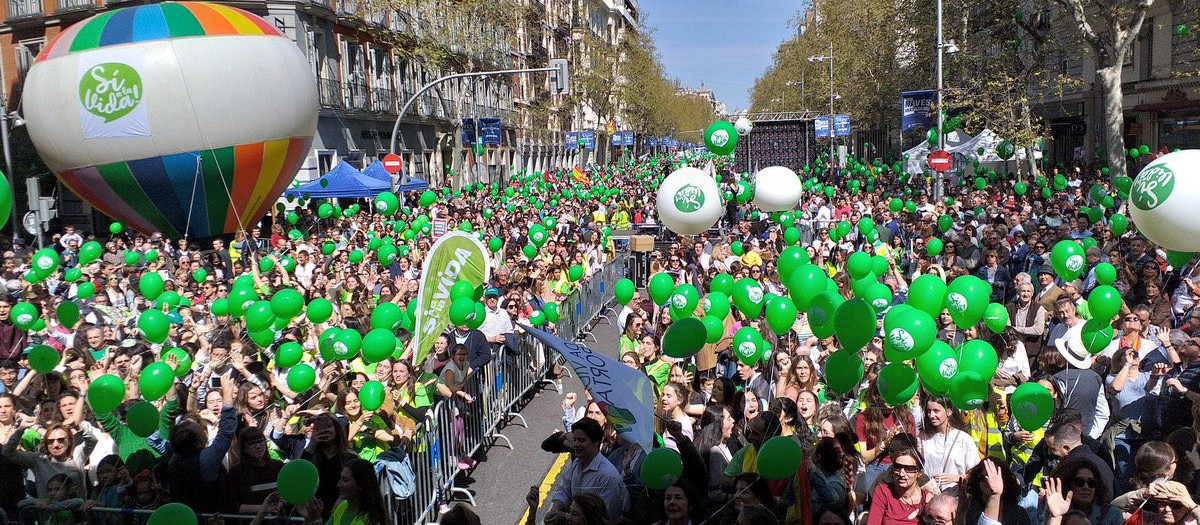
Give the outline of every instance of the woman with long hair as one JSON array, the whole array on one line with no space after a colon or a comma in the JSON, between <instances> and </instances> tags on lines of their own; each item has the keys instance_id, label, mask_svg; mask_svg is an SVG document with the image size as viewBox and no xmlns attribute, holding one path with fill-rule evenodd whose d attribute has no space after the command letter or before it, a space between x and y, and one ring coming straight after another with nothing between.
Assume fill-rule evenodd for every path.
<instances>
[{"instance_id":1,"label":"woman with long hair","mask_svg":"<svg viewBox=\"0 0 1200 525\"><path fill-rule=\"evenodd\" d=\"M810 357L803 350L792 359L792 371L790 375L792 379L792 388L798 390L806 390L816 394L819 400L823 394L823 386L818 379L813 362ZM797 399L797 395L793 395L793 392L790 387L787 392L788 396Z\"/></svg>"},{"instance_id":2,"label":"woman with long hair","mask_svg":"<svg viewBox=\"0 0 1200 525\"><path fill-rule=\"evenodd\" d=\"M312 432L300 457L313 463L318 472L318 485L315 498L323 503L319 515L327 516L329 510L333 508L339 497L339 481L342 470L355 456L348 450L348 441L345 429L331 413L321 413L311 418Z\"/></svg>"},{"instance_id":3,"label":"woman with long hair","mask_svg":"<svg viewBox=\"0 0 1200 525\"><path fill-rule=\"evenodd\" d=\"M283 465L281 461L271 458L268 452L267 441L261 430L253 427L246 427L237 433L237 453L238 463L231 468L228 478L226 498L231 511L240 514L257 513L271 492L257 487L269 486L275 482Z\"/></svg>"},{"instance_id":4,"label":"woman with long hair","mask_svg":"<svg viewBox=\"0 0 1200 525\"><path fill-rule=\"evenodd\" d=\"M657 422L657 426L662 426L662 420L678 422L682 428L682 433L690 439L694 439L694 431L691 418L683 410L688 397L688 392L686 387L678 383L669 382L663 387L660 399L660 418ZM679 452L678 445L673 437L663 429L659 430L664 435L665 447Z\"/></svg>"},{"instance_id":5,"label":"woman with long hair","mask_svg":"<svg viewBox=\"0 0 1200 525\"><path fill-rule=\"evenodd\" d=\"M1088 459L1068 458L1059 463L1050 476L1062 484L1062 491L1070 497L1070 509L1080 511L1087 515L1091 523L1097 525L1119 525L1124 522L1124 517L1119 509L1109 505L1110 498L1109 489L1103 482L1097 467Z\"/></svg>"},{"instance_id":6,"label":"woman with long hair","mask_svg":"<svg viewBox=\"0 0 1200 525\"><path fill-rule=\"evenodd\" d=\"M797 412L798 418L796 424L798 428L802 427L807 429L807 435L815 435L817 432L817 413L819 404L817 394L807 390L803 390L798 393L796 401Z\"/></svg>"},{"instance_id":7,"label":"woman with long hair","mask_svg":"<svg viewBox=\"0 0 1200 525\"><path fill-rule=\"evenodd\" d=\"M926 460L924 464L924 473L937 482L941 492L954 495L958 493L960 483L966 479L967 472L978 464L981 458L978 449L970 435L955 426L955 411L947 400L930 396L924 403L925 412L923 426L919 436L920 447Z\"/></svg>"},{"instance_id":8,"label":"woman with long hair","mask_svg":"<svg viewBox=\"0 0 1200 525\"><path fill-rule=\"evenodd\" d=\"M1134 460L1135 471L1129 481L1129 486L1132 491L1150 486L1154 482L1173 479L1177 469L1177 459L1175 451L1168 443L1160 441L1150 441L1139 447Z\"/></svg>"},{"instance_id":9,"label":"woman with long hair","mask_svg":"<svg viewBox=\"0 0 1200 525\"><path fill-rule=\"evenodd\" d=\"M865 483L869 486L889 466L891 459L885 452L891 438L901 433L915 432L915 423L911 410L896 410L884 401L875 382L871 382L865 396L865 409L856 416L854 422L854 430L859 440L858 448L861 452L867 467Z\"/></svg>"},{"instance_id":10,"label":"woman with long hair","mask_svg":"<svg viewBox=\"0 0 1200 525\"><path fill-rule=\"evenodd\" d=\"M366 460L356 458L348 461L338 474L336 482L337 500L329 513L322 498L315 498L301 508L306 525L316 525L322 523L326 525L387 525L390 521L387 516L374 466ZM327 514L328 518L324 522L321 517Z\"/></svg>"},{"instance_id":11,"label":"woman with long hair","mask_svg":"<svg viewBox=\"0 0 1200 525\"><path fill-rule=\"evenodd\" d=\"M720 505L725 499L727 495L722 488L725 478L724 471L732 458L732 453L727 444L733 437L735 420L727 407L718 404L707 407L701 419L701 426L694 443L701 458L705 459L708 470L708 505Z\"/></svg>"}]
</instances>

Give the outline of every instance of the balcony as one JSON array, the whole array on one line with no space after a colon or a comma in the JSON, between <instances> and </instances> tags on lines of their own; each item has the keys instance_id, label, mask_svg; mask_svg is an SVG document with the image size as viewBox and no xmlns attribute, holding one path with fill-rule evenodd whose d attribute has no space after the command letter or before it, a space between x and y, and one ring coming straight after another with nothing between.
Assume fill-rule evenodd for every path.
<instances>
[{"instance_id":1,"label":"balcony","mask_svg":"<svg viewBox=\"0 0 1200 525\"><path fill-rule=\"evenodd\" d=\"M322 107L340 108L344 107L341 86L337 80L327 79L318 79L319 100Z\"/></svg>"},{"instance_id":2,"label":"balcony","mask_svg":"<svg viewBox=\"0 0 1200 525\"><path fill-rule=\"evenodd\" d=\"M395 114L395 98L394 93L391 89L380 87L374 87L371 92L371 111L378 113Z\"/></svg>"},{"instance_id":3,"label":"balcony","mask_svg":"<svg viewBox=\"0 0 1200 525\"><path fill-rule=\"evenodd\" d=\"M45 13L44 12L43 4L41 0L9 0L8 5L8 20L25 20L43 17Z\"/></svg>"},{"instance_id":4,"label":"balcony","mask_svg":"<svg viewBox=\"0 0 1200 525\"><path fill-rule=\"evenodd\" d=\"M366 110L368 106L367 88L365 84L359 83L345 83L343 86L345 91L346 109Z\"/></svg>"},{"instance_id":5,"label":"balcony","mask_svg":"<svg viewBox=\"0 0 1200 525\"><path fill-rule=\"evenodd\" d=\"M96 3L95 0L56 0L56 13L87 12L93 11L102 7Z\"/></svg>"}]
</instances>

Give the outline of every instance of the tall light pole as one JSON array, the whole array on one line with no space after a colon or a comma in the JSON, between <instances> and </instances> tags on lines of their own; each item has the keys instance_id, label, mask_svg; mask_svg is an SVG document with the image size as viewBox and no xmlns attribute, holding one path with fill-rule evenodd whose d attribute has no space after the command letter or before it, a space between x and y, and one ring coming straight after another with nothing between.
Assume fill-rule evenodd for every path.
<instances>
[{"instance_id":1,"label":"tall light pole","mask_svg":"<svg viewBox=\"0 0 1200 525\"><path fill-rule=\"evenodd\" d=\"M811 63L816 62L827 61L829 65L829 135L830 142L829 157L830 176L833 176L833 164L835 145L834 138L835 134L834 129L834 102L835 98L834 89L833 45L831 40L829 46L829 54L826 56L810 56L807 60ZM940 39L940 23L939 25L939 41Z\"/></svg>"},{"instance_id":2,"label":"tall light pole","mask_svg":"<svg viewBox=\"0 0 1200 525\"><path fill-rule=\"evenodd\" d=\"M14 127L23 125L24 121L16 111L9 113L4 99L0 96L0 141L2 145L3 157L5 164L5 171L11 191L14 197L16 193L15 176L12 168L10 138L10 120ZM13 242L20 236L21 224L18 220L17 206L14 198L11 208L11 216L9 220L13 229Z\"/></svg>"},{"instance_id":3,"label":"tall light pole","mask_svg":"<svg viewBox=\"0 0 1200 525\"><path fill-rule=\"evenodd\" d=\"M943 32L943 4L942 0L936 0L936 17L937 29L936 36L937 58L936 68L937 72L937 90L936 94L937 116L936 120L938 144L938 151L945 151L944 121L943 98L943 57L944 53ZM934 195L936 201L942 200L944 171L937 170Z\"/></svg>"}]
</instances>

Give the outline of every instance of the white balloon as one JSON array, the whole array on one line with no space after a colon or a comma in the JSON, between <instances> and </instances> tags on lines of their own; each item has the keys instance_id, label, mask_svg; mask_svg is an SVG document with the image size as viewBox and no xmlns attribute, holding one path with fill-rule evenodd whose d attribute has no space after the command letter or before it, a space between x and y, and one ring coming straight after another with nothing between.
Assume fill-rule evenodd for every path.
<instances>
[{"instance_id":1,"label":"white balloon","mask_svg":"<svg viewBox=\"0 0 1200 525\"><path fill-rule=\"evenodd\" d=\"M1173 251L1188 252L1200 252L1200 222L1195 218L1200 206L1200 150L1181 150L1160 157L1143 168L1134 181L1130 190L1129 201L1130 216L1141 234L1155 243Z\"/></svg>"},{"instance_id":2,"label":"white balloon","mask_svg":"<svg viewBox=\"0 0 1200 525\"><path fill-rule=\"evenodd\" d=\"M712 227L720 217L724 209L716 181L704 171L693 167L683 167L673 172L665 178L658 190L656 198L656 207L660 221L671 231L677 234L688 235L701 233Z\"/></svg>"},{"instance_id":3,"label":"white balloon","mask_svg":"<svg viewBox=\"0 0 1200 525\"><path fill-rule=\"evenodd\" d=\"M802 191L802 184L796 173L787 167L777 166L771 166L758 171L755 176L755 184L756 190L753 203L762 210L770 212L777 211L788 211L794 209L801 197Z\"/></svg>"},{"instance_id":4,"label":"white balloon","mask_svg":"<svg viewBox=\"0 0 1200 525\"><path fill-rule=\"evenodd\" d=\"M745 135L749 134L753 127L752 122L744 116L741 116L735 121L734 125L735 129L739 135Z\"/></svg>"}]
</instances>

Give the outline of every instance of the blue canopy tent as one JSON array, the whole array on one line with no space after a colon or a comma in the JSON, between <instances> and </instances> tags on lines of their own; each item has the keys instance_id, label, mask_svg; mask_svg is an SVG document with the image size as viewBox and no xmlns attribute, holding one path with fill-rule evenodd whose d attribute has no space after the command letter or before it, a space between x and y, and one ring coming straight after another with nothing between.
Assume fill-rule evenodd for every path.
<instances>
[{"instance_id":1,"label":"blue canopy tent","mask_svg":"<svg viewBox=\"0 0 1200 525\"><path fill-rule=\"evenodd\" d=\"M384 168L381 161L377 160L362 171L364 175L383 181L390 185L391 183L391 176ZM428 182L415 176L409 176L407 183L400 185L397 189L398 193L413 191L423 191L429 188Z\"/></svg>"},{"instance_id":2,"label":"blue canopy tent","mask_svg":"<svg viewBox=\"0 0 1200 525\"><path fill-rule=\"evenodd\" d=\"M332 170L316 180L285 191L285 195L289 197L337 198L368 198L390 189L390 182L365 175L345 162L339 162Z\"/></svg>"},{"instance_id":3,"label":"blue canopy tent","mask_svg":"<svg viewBox=\"0 0 1200 525\"><path fill-rule=\"evenodd\" d=\"M398 192L419 191L423 191L429 189L429 182L415 176L410 176L407 183L403 184L398 187Z\"/></svg>"}]
</instances>

